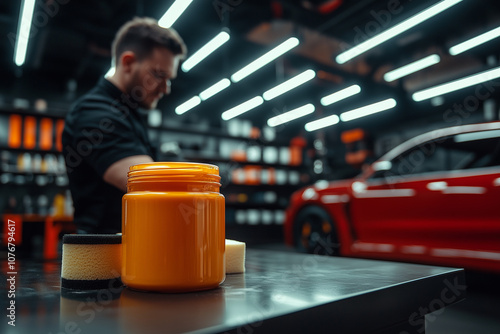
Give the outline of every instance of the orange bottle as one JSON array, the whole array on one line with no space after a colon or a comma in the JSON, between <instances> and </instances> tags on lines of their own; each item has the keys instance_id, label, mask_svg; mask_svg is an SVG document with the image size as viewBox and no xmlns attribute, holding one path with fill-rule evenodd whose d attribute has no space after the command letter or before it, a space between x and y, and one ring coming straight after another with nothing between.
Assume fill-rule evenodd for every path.
<instances>
[{"instance_id":1,"label":"orange bottle","mask_svg":"<svg viewBox=\"0 0 500 334\"><path fill-rule=\"evenodd\" d=\"M217 288L225 279L225 198L220 192L220 179L218 167L213 165L197 163L169 162L158 162L131 166L128 174L127 191L122 200L122 247L123 251L122 279L125 285L140 290L166 292L184 292Z\"/></svg>"},{"instance_id":2,"label":"orange bottle","mask_svg":"<svg viewBox=\"0 0 500 334\"><path fill-rule=\"evenodd\" d=\"M22 118L20 115L14 114L9 117L9 125L8 146L10 148L18 148L21 146L22 138L21 140L22 126Z\"/></svg>"}]
</instances>

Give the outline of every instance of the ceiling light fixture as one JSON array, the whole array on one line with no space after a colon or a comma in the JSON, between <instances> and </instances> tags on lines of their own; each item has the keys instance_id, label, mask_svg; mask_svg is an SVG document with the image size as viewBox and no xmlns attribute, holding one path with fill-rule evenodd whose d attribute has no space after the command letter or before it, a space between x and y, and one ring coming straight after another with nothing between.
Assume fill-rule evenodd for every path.
<instances>
[{"instance_id":1,"label":"ceiling light fixture","mask_svg":"<svg viewBox=\"0 0 500 334\"><path fill-rule=\"evenodd\" d=\"M246 112L260 105L264 102L263 98L259 96L257 96L247 101L224 112L223 112L221 116L223 120L229 120Z\"/></svg>"},{"instance_id":2,"label":"ceiling light fixture","mask_svg":"<svg viewBox=\"0 0 500 334\"><path fill-rule=\"evenodd\" d=\"M170 28L173 24L187 8L193 0L176 0L171 6L159 20L158 25L165 28ZM112 66L106 73L104 76L105 78L113 76L116 67ZM212 52L210 52L204 57L199 60L195 63L190 67L186 72L197 64ZM195 53L189 58L192 58L197 54ZM213 40L209 42L210 44ZM200 49L198 52L202 50Z\"/></svg>"},{"instance_id":3,"label":"ceiling light fixture","mask_svg":"<svg viewBox=\"0 0 500 334\"><path fill-rule=\"evenodd\" d=\"M113 65L106 73L104 76L105 78L112 77L114 74L116 69Z\"/></svg>"},{"instance_id":4,"label":"ceiling light fixture","mask_svg":"<svg viewBox=\"0 0 500 334\"><path fill-rule=\"evenodd\" d=\"M440 62L440 58L438 54L434 54L428 56L424 58L388 72L384 74L384 81L391 82L426 68L436 64Z\"/></svg>"},{"instance_id":5,"label":"ceiling light fixture","mask_svg":"<svg viewBox=\"0 0 500 334\"><path fill-rule=\"evenodd\" d=\"M267 121L268 126L273 127L289 122L312 113L316 110L315 109L314 105L309 103L303 106L276 116L271 118Z\"/></svg>"},{"instance_id":6,"label":"ceiling light fixture","mask_svg":"<svg viewBox=\"0 0 500 334\"><path fill-rule=\"evenodd\" d=\"M449 53L454 56L462 53L473 48L490 41L500 36L500 26L494 29L468 40L454 46L449 49Z\"/></svg>"},{"instance_id":7,"label":"ceiling light fixture","mask_svg":"<svg viewBox=\"0 0 500 334\"><path fill-rule=\"evenodd\" d=\"M18 28L18 32L16 36L15 46L14 61L17 66L22 66L25 62L28 44L30 37L30 33L35 4L35 0L24 0L22 3L22 7L20 13Z\"/></svg>"},{"instance_id":8,"label":"ceiling light fixture","mask_svg":"<svg viewBox=\"0 0 500 334\"><path fill-rule=\"evenodd\" d=\"M166 28L170 28L174 23L187 8L191 3L194 0L176 0L160 19L157 23L162 27Z\"/></svg>"},{"instance_id":9,"label":"ceiling light fixture","mask_svg":"<svg viewBox=\"0 0 500 334\"><path fill-rule=\"evenodd\" d=\"M197 51L184 62L181 67L184 72L188 72L199 63L220 47L224 44L230 39L230 35L224 31L222 31L201 48Z\"/></svg>"},{"instance_id":10,"label":"ceiling light fixture","mask_svg":"<svg viewBox=\"0 0 500 334\"><path fill-rule=\"evenodd\" d=\"M404 21L389 29L365 41L338 55L336 58L337 63L343 64L352 59L387 41L427 20L453 6L463 1L461 0L444 0L428 8Z\"/></svg>"},{"instance_id":11,"label":"ceiling light fixture","mask_svg":"<svg viewBox=\"0 0 500 334\"><path fill-rule=\"evenodd\" d=\"M259 69L289 51L295 47L300 43L298 39L294 37L291 37L284 42L279 45L260 57L255 60L235 73L231 76L231 80L236 83L240 81Z\"/></svg>"},{"instance_id":12,"label":"ceiling light fixture","mask_svg":"<svg viewBox=\"0 0 500 334\"><path fill-rule=\"evenodd\" d=\"M331 115L305 124L305 129L309 132L310 132L339 123L339 117L336 115Z\"/></svg>"},{"instance_id":13,"label":"ceiling light fixture","mask_svg":"<svg viewBox=\"0 0 500 334\"><path fill-rule=\"evenodd\" d=\"M175 109L175 113L179 115L183 114L189 110L197 106L201 103L201 101L200 97L196 96L193 96L193 97L180 105Z\"/></svg>"},{"instance_id":14,"label":"ceiling light fixture","mask_svg":"<svg viewBox=\"0 0 500 334\"><path fill-rule=\"evenodd\" d=\"M390 98L385 100L375 103L359 108L349 111L345 112L340 115L340 119L344 122L346 122L363 117L376 113L390 109L394 108L397 104L396 99Z\"/></svg>"},{"instance_id":15,"label":"ceiling light fixture","mask_svg":"<svg viewBox=\"0 0 500 334\"><path fill-rule=\"evenodd\" d=\"M436 86L423 90L416 92L412 95L414 101L418 102L429 99L434 97L439 96L475 85L496 79L500 77L500 67L499 67L473 75L460 79L452 81L448 83Z\"/></svg>"},{"instance_id":16,"label":"ceiling light fixture","mask_svg":"<svg viewBox=\"0 0 500 334\"><path fill-rule=\"evenodd\" d=\"M208 99L223 90L231 85L231 83L229 79L225 78L218 82L201 92L199 96L203 102L204 101Z\"/></svg>"},{"instance_id":17,"label":"ceiling light fixture","mask_svg":"<svg viewBox=\"0 0 500 334\"><path fill-rule=\"evenodd\" d=\"M263 98L267 101L271 100L299 86L314 78L316 75L315 71L309 69L294 77L282 83L267 91L263 93Z\"/></svg>"},{"instance_id":18,"label":"ceiling light fixture","mask_svg":"<svg viewBox=\"0 0 500 334\"><path fill-rule=\"evenodd\" d=\"M349 97L357 94L361 92L361 87L358 85L353 85L344 89L321 98L320 102L323 106L327 106Z\"/></svg>"}]
</instances>

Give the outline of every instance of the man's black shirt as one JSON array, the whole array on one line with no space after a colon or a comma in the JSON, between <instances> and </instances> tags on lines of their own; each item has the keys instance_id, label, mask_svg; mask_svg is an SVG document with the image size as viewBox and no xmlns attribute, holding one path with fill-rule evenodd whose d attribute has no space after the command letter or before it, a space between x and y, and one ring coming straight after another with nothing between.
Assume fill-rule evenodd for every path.
<instances>
[{"instance_id":1,"label":"man's black shirt","mask_svg":"<svg viewBox=\"0 0 500 334\"><path fill-rule=\"evenodd\" d=\"M89 233L116 233L121 231L121 209L123 192L103 180L104 173L112 164L124 158L137 155L149 155L156 161L156 150L151 144L148 137L146 124L137 107L137 103L106 79L101 79L95 88L82 97L75 103L67 116L62 138L63 152L65 158L69 180L69 184L74 204L74 220L79 230L85 231Z\"/></svg>"}]
</instances>

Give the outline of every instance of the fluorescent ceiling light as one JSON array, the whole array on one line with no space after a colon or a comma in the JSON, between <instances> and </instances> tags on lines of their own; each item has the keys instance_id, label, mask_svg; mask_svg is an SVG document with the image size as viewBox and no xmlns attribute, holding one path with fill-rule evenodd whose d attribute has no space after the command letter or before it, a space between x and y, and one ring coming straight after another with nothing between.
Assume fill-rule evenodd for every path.
<instances>
[{"instance_id":1,"label":"fluorescent ceiling light","mask_svg":"<svg viewBox=\"0 0 500 334\"><path fill-rule=\"evenodd\" d=\"M313 104L308 104L303 106L276 116L271 118L267 121L267 123L270 127L274 127L291 121L309 114L313 113L315 110L315 108Z\"/></svg>"},{"instance_id":2,"label":"fluorescent ceiling light","mask_svg":"<svg viewBox=\"0 0 500 334\"><path fill-rule=\"evenodd\" d=\"M106 78L113 76L115 72L116 68L114 66L112 67L108 70L104 76Z\"/></svg>"},{"instance_id":3,"label":"fluorescent ceiling light","mask_svg":"<svg viewBox=\"0 0 500 334\"><path fill-rule=\"evenodd\" d=\"M309 69L294 77L265 92L262 97L267 101L271 100L301 85L314 78L316 74L313 70Z\"/></svg>"},{"instance_id":4,"label":"fluorescent ceiling light","mask_svg":"<svg viewBox=\"0 0 500 334\"><path fill-rule=\"evenodd\" d=\"M459 142L465 142L479 140L500 137L500 130L494 130L490 131L484 131L472 133L459 134L454 137L454 141L458 143Z\"/></svg>"},{"instance_id":5,"label":"fluorescent ceiling light","mask_svg":"<svg viewBox=\"0 0 500 334\"><path fill-rule=\"evenodd\" d=\"M259 96L257 96L243 103L224 112L223 112L221 116L223 120L229 120L246 112L260 105L264 102L263 98Z\"/></svg>"},{"instance_id":6,"label":"fluorescent ceiling light","mask_svg":"<svg viewBox=\"0 0 500 334\"><path fill-rule=\"evenodd\" d=\"M194 0L176 0L160 19L157 23L162 27L166 28L170 28L191 3Z\"/></svg>"},{"instance_id":7,"label":"fluorescent ceiling light","mask_svg":"<svg viewBox=\"0 0 500 334\"><path fill-rule=\"evenodd\" d=\"M203 102L204 101L230 86L231 83L229 79L225 78L218 82L201 92L199 96Z\"/></svg>"},{"instance_id":8,"label":"fluorescent ceiling light","mask_svg":"<svg viewBox=\"0 0 500 334\"><path fill-rule=\"evenodd\" d=\"M339 123L339 117L336 115L331 115L305 124L305 129L309 132L310 132Z\"/></svg>"},{"instance_id":9,"label":"fluorescent ceiling light","mask_svg":"<svg viewBox=\"0 0 500 334\"><path fill-rule=\"evenodd\" d=\"M32 22L33 13L34 13L35 0L24 0L22 4L22 8L20 12L20 15L18 28L18 32L16 37L14 61L17 66L22 66L25 62L28 44L30 37L30 33Z\"/></svg>"},{"instance_id":10,"label":"fluorescent ceiling light","mask_svg":"<svg viewBox=\"0 0 500 334\"><path fill-rule=\"evenodd\" d=\"M290 50L299 45L299 41L296 37L292 37L287 40L265 54L252 62L235 73L231 77L232 82L238 82L272 61L279 57Z\"/></svg>"},{"instance_id":11,"label":"fluorescent ceiling light","mask_svg":"<svg viewBox=\"0 0 500 334\"><path fill-rule=\"evenodd\" d=\"M352 59L383 43L429 19L449 8L461 2L463 0L444 0L430 7L389 29L365 41L338 55L336 58L337 63L343 64Z\"/></svg>"},{"instance_id":12,"label":"fluorescent ceiling light","mask_svg":"<svg viewBox=\"0 0 500 334\"><path fill-rule=\"evenodd\" d=\"M440 62L440 58L438 54L434 54L428 56L424 58L388 72L384 76L384 81L391 82L400 78L416 72L436 64Z\"/></svg>"},{"instance_id":13,"label":"fluorescent ceiling light","mask_svg":"<svg viewBox=\"0 0 500 334\"><path fill-rule=\"evenodd\" d=\"M349 111L345 112L340 115L340 119L344 122L346 122L376 113L393 108L397 105L396 99L391 98L359 108Z\"/></svg>"},{"instance_id":14,"label":"fluorescent ceiling light","mask_svg":"<svg viewBox=\"0 0 500 334\"><path fill-rule=\"evenodd\" d=\"M180 115L195 107L201 103L201 99L197 96L195 96L193 97L177 107L175 110L176 114Z\"/></svg>"},{"instance_id":15,"label":"fluorescent ceiling light","mask_svg":"<svg viewBox=\"0 0 500 334\"><path fill-rule=\"evenodd\" d=\"M482 34L478 36L463 42L454 46L449 49L449 53L454 56L485 43L500 36L500 27L499 27L492 30Z\"/></svg>"},{"instance_id":16,"label":"fluorescent ceiling light","mask_svg":"<svg viewBox=\"0 0 500 334\"><path fill-rule=\"evenodd\" d=\"M187 72L216 50L230 39L230 35L227 32L223 31L216 36L201 48L197 51L183 63L181 67L184 72Z\"/></svg>"},{"instance_id":17,"label":"fluorescent ceiling light","mask_svg":"<svg viewBox=\"0 0 500 334\"><path fill-rule=\"evenodd\" d=\"M412 95L413 100L418 102L448 93L472 86L488 81L496 79L500 77L500 67L493 69L489 70L473 75L444 84L423 90L417 92Z\"/></svg>"},{"instance_id":18,"label":"fluorescent ceiling light","mask_svg":"<svg viewBox=\"0 0 500 334\"><path fill-rule=\"evenodd\" d=\"M323 106L327 106L354 95L360 93L362 88L358 85L353 85L351 86L334 93L321 98L320 102Z\"/></svg>"}]
</instances>

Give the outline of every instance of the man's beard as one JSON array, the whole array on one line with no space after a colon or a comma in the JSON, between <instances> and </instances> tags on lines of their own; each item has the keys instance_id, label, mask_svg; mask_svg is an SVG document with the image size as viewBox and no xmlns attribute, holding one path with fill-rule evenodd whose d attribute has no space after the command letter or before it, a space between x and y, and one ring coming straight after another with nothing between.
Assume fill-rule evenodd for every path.
<instances>
[{"instance_id":1,"label":"man's beard","mask_svg":"<svg viewBox=\"0 0 500 334\"><path fill-rule=\"evenodd\" d=\"M143 86L143 82L140 82L144 79L140 77L139 72L136 72L131 83L128 88L127 91L131 99L141 107L141 108L149 110L156 108L159 99L155 99L150 102L147 102L148 97L152 97L152 95L148 95L147 90Z\"/></svg>"}]
</instances>

